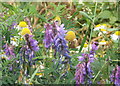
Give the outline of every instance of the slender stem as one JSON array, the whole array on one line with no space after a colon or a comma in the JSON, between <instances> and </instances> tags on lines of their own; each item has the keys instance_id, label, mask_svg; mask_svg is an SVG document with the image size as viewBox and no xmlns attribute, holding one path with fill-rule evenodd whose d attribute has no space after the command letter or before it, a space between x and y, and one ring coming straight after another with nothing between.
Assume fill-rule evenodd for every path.
<instances>
[{"instance_id":1,"label":"slender stem","mask_svg":"<svg viewBox=\"0 0 120 86\"><path fill-rule=\"evenodd\" d=\"M90 33L90 37L88 45L89 45L88 50L89 52L90 47L90 43L92 38L93 28L91 25L89 26L91 31ZM94 16L92 23L94 25L96 15L97 3L96 1L95 5Z\"/></svg>"}]
</instances>

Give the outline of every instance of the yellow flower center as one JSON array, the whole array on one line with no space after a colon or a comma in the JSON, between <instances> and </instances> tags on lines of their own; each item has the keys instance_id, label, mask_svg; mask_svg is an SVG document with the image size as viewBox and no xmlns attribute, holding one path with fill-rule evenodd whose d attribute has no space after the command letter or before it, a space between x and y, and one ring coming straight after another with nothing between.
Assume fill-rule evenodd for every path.
<instances>
[{"instance_id":1,"label":"yellow flower center","mask_svg":"<svg viewBox=\"0 0 120 86\"><path fill-rule=\"evenodd\" d=\"M114 34L118 36L120 36L120 31L116 31Z\"/></svg>"},{"instance_id":2,"label":"yellow flower center","mask_svg":"<svg viewBox=\"0 0 120 86\"><path fill-rule=\"evenodd\" d=\"M42 73L36 73L37 76L42 75L44 74Z\"/></svg>"},{"instance_id":3,"label":"yellow flower center","mask_svg":"<svg viewBox=\"0 0 120 86\"><path fill-rule=\"evenodd\" d=\"M99 30L103 31L107 31L108 30L102 28Z\"/></svg>"},{"instance_id":4,"label":"yellow flower center","mask_svg":"<svg viewBox=\"0 0 120 86\"><path fill-rule=\"evenodd\" d=\"M16 42L17 40L15 38L11 38L11 40Z\"/></svg>"},{"instance_id":5,"label":"yellow flower center","mask_svg":"<svg viewBox=\"0 0 120 86\"><path fill-rule=\"evenodd\" d=\"M100 27L102 25L99 24L94 27Z\"/></svg>"},{"instance_id":6,"label":"yellow flower center","mask_svg":"<svg viewBox=\"0 0 120 86\"><path fill-rule=\"evenodd\" d=\"M85 49L88 45L86 42L84 45Z\"/></svg>"},{"instance_id":7,"label":"yellow flower center","mask_svg":"<svg viewBox=\"0 0 120 86\"><path fill-rule=\"evenodd\" d=\"M108 41L103 40L99 42L100 45L104 45L108 44Z\"/></svg>"},{"instance_id":8,"label":"yellow flower center","mask_svg":"<svg viewBox=\"0 0 120 86\"><path fill-rule=\"evenodd\" d=\"M3 55L2 58L2 59L6 59Z\"/></svg>"},{"instance_id":9,"label":"yellow flower center","mask_svg":"<svg viewBox=\"0 0 120 86\"><path fill-rule=\"evenodd\" d=\"M65 37L65 39L69 41L73 41L76 37L75 33L72 31L68 31Z\"/></svg>"},{"instance_id":10,"label":"yellow flower center","mask_svg":"<svg viewBox=\"0 0 120 86\"><path fill-rule=\"evenodd\" d=\"M52 20L59 22L57 23L61 24L61 18L58 16L57 16Z\"/></svg>"},{"instance_id":11,"label":"yellow flower center","mask_svg":"<svg viewBox=\"0 0 120 86\"><path fill-rule=\"evenodd\" d=\"M24 38L20 38L21 42L23 39Z\"/></svg>"},{"instance_id":12,"label":"yellow flower center","mask_svg":"<svg viewBox=\"0 0 120 86\"><path fill-rule=\"evenodd\" d=\"M106 27L107 27L107 24L101 24Z\"/></svg>"},{"instance_id":13,"label":"yellow flower center","mask_svg":"<svg viewBox=\"0 0 120 86\"><path fill-rule=\"evenodd\" d=\"M22 21L19 23L20 28L21 27L27 27L27 26L26 22Z\"/></svg>"},{"instance_id":14,"label":"yellow flower center","mask_svg":"<svg viewBox=\"0 0 120 86\"><path fill-rule=\"evenodd\" d=\"M105 40L101 40L103 41L99 41L102 42L107 42Z\"/></svg>"},{"instance_id":15,"label":"yellow flower center","mask_svg":"<svg viewBox=\"0 0 120 86\"><path fill-rule=\"evenodd\" d=\"M23 28L21 32L21 34L22 36L26 34L32 34L31 31L27 28Z\"/></svg>"}]
</instances>

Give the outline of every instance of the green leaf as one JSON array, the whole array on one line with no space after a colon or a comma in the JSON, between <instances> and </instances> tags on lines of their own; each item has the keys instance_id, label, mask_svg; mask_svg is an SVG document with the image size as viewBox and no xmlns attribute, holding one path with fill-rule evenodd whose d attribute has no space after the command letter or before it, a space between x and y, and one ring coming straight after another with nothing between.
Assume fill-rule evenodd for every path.
<instances>
[{"instance_id":1,"label":"green leaf","mask_svg":"<svg viewBox=\"0 0 120 86\"><path fill-rule=\"evenodd\" d=\"M109 18L113 15L112 14L109 10L105 10L99 14L98 17L99 18L103 18L104 19Z\"/></svg>"},{"instance_id":2,"label":"green leaf","mask_svg":"<svg viewBox=\"0 0 120 86\"><path fill-rule=\"evenodd\" d=\"M34 72L31 77L29 83L31 83L31 82L35 76L39 69L39 66Z\"/></svg>"},{"instance_id":3,"label":"green leaf","mask_svg":"<svg viewBox=\"0 0 120 86\"><path fill-rule=\"evenodd\" d=\"M80 15L81 14L85 17L92 21L92 18L86 13L82 11L80 11Z\"/></svg>"}]
</instances>

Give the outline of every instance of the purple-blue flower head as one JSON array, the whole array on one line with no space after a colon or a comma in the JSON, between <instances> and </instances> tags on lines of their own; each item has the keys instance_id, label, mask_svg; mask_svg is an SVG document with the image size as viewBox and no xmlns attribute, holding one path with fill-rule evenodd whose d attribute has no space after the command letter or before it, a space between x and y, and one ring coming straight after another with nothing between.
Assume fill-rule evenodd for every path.
<instances>
[{"instance_id":1,"label":"purple-blue flower head","mask_svg":"<svg viewBox=\"0 0 120 86\"><path fill-rule=\"evenodd\" d=\"M33 35L26 34L25 37L25 38L27 42L28 47L33 51L38 51L39 50L38 43L37 41L33 39Z\"/></svg>"},{"instance_id":2,"label":"purple-blue flower head","mask_svg":"<svg viewBox=\"0 0 120 86\"><path fill-rule=\"evenodd\" d=\"M93 63L94 61L95 57L94 59L95 50L99 49L98 48L96 44L94 43L92 44L92 48L89 53L90 54L86 53L83 53L81 56L77 57L80 62L83 62L77 65L77 68L78 66L80 70L76 69L75 77L76 83L77 84L90 84L93 82L91 80L93 76L92 75L93 72L90 65L92 61Z\"/></svg>"},{"instance_id":3,"label":"purple-blue flower head","mask_svg":"<svg viewBox=\"0 0 120 86\"><path fill-rule=\"evenodd\" d=\"M64 25L62 25L58 26L55 22L55 26L57 30L57 33L55 37L54 38L54 47L56 51L57 52L58 52L62 55L68 58L71 58L68 53L69 53L67 43L66 39L65 41L65 36L66 30L64 30Z\"/></svg>"},{"instance_id":4,"label":"purple-blue flower head","mask_svg":"<svg viewBox=\"0 0 120 86\"><path fill-rule=\"evenodd\" d=\"M9 55L15 56L14 51L12 46L9 46L7 43L2 47L6 49L4 49L6 55L11 56Z\"/></svg>"},{"instance_id":5,"label":"purple-blue flower head","mask_svg":"<svg viewBox=\"0 0 120 86\"><path fill-rule=\"evenodd\" d=\"M116 85L114 86L120 86L120 66L117 65L115 69L113 70L111 76L110 74L110 78L111 82L112 82Z\"/></svg>"},{"instance_id":6,"label":"purple-blue flower head","mask_svg":"<svg viewBox=\"0 0 120 86\"><path fill-rule=\"evenodd\" d=\"M51 24L47 24L43 27L46 28L45 33L45 35L44 40L43 40L46 48L50 48L53 42L53 37L54 33L53 35L53 29L52 31L53 27Z\"/></svg>"}]
</instances>

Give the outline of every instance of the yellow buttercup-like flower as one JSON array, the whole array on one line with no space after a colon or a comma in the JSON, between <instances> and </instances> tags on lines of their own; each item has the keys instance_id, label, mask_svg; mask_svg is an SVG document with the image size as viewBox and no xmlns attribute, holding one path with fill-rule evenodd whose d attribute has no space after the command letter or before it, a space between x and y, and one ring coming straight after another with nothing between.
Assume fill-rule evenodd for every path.
<instances>
[{"instance_id":1,"label":"yellow buttercup-like flower","mask_svg":"<svg viewBox=\"0 0 120 86\"><path fill-rule=\"evenodd\" d=\"M30 30L27 28L23 28L21 32L21 35L30 34L32 34Z\"/></svg>"},{"instance_id":2,"label":"yellow buttercup-like flower","mask_svg":"<svg viewBox=\"0 0 120 86\"><path fill-rule=\"evenodd\" d=\"M65 39L69 41L73 41L76 37L75 33L72 31L68 31L65 37Z\"/></svg>"},{"instance_id":3,"label":"yellow buttercup-like flower","mask_svg":"<svg viewBox=\"0 0 120 86\"><path fill-rule=\"evenodd\" d=\"M22 21L19 23L20 28L21 27L27 27L27 26L26 22Z\"/></svg>"}]
</instances>

